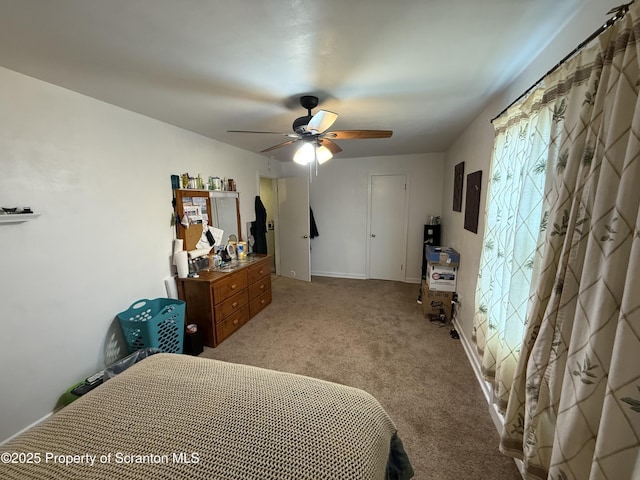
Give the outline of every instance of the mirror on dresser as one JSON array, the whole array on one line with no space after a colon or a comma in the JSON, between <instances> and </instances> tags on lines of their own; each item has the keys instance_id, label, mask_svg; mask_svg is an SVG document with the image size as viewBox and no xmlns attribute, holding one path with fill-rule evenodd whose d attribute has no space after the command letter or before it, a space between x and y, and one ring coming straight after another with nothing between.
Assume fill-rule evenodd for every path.
<instances>
[{"instance_id":1,"label":"mirror on dresser","mask_svg":"<svg viewBox=\"0 0 640 480\"><path fill-rule=\"evenodd\" d=\"M176 214L182 219L185 215L189 215L192 222L196 224L196 228L185 228L181 225L177 224L177 238L184 240L184 250L195 250L195 246L202 236L202 228L197 228L199 223L204 221L208 224L223 230L222 244L227 244L230 235L235 235L238 240L242 240L239 203L239 192L229 192L187 189L174 189ZM191 216L193 206L199 207L200 216Z\"/></svg>"},{"instance_id":2,"label":"mirror on dresser","mask_svg":"<svg viewBox=\"0 0 640 480\"><path fill-rule=\"evenodd\" d=\"M212 225L223 230L223 243L227 243L230 235L235 235L238 241L242 241L242 236L240 219L239 196L238 192L209 191L209 193L212 209Z\"/></svg>"}]
</instances>

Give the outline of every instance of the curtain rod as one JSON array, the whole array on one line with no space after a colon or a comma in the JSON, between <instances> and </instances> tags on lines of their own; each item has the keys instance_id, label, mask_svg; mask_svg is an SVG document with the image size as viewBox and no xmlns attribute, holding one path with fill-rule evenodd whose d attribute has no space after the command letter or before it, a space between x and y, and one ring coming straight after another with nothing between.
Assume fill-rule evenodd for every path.
<instances>
[{"instance_id":1,"label":"curtain rod","mask_svg":"<svg viewBox=\"0 0 640 480\"><path fill-rule=\"evenodd\" d=\"M630 5L636 0L632 0L631 2L613 8L607 12L607 15L614 14L609 20L594 32L561 60L544 75L523 93L512 102L490 121L491 123L501 116L512 106L524 97L550 74L554 72L578 52L594 39L614 24L626 14Z\"/></svg>"}]
</instances>

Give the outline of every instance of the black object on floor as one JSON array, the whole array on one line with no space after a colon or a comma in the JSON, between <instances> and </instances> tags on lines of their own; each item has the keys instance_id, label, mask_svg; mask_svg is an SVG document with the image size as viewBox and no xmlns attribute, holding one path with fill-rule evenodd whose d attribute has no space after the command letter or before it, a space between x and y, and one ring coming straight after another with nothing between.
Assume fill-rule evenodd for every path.
<instances>
[{"instance_id":1,"label":"black object on floor","mask_svg":"<svg viewBox=\"0 0 640 480\"><path fill-rule=\"evenodd\" d=\"M458 339L460 338L458 333L456 329L451 329L450 334L453 339Z\"/></svg>"},{"instance_id":2,"label":"black object on floor","mask_svg":"<svg viewBox=\"0 0 640 480\"><path fill-rule=\"evenodd\" d=\"M203 341L201 331L197 331L193 333L186 332L184 338L184 353L196 356L203 352Z\"/></svg>"}]
</instances>

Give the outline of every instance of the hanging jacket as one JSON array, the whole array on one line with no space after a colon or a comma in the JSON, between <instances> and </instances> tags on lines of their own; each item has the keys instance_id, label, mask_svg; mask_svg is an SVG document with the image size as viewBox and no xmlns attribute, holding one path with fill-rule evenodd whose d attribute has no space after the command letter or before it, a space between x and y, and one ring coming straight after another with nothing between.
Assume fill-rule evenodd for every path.
<instances>
[{"instance_id":1,"label":"hanging jacket","mask_svg":"<svg viewBox=\"0 0 640 480\"><path fill-rule=\"evenodd\" d=\"M252 221L251 232L254 238L254 245L253 249L254 253L263 254L267 254L267 243L266 236L267 228L266 224L267 218L267 212L259 196L255 196L255 213L256 219L253 223Z\"/></svg>"},{"instance_id":2,"label":"hanging jacket","mask_svg":"<svg viewBox=\"0 0 640 480\"><path fill-rule=\"evenodd\" d=\"M310 237L313 238L319 236L319 234L314 217L314 215L312 210L310 207Z\"/></svg>"}]
</instances>

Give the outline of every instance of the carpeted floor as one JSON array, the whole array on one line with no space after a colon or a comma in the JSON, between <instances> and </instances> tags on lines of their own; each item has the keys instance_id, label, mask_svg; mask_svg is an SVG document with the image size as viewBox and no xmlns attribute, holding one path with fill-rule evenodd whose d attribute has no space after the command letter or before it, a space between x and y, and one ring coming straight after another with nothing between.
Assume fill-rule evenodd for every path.
<instances>
[{"instance_id":1,"label":"carpeted floor","mask_svg":"<svg viewBox=\"0 0 640 480\"><path fill-rule=\"evenodd\" d=\"M361 280L314 277L311 283L273 276L272 289L273 303L215 349L207 348L201 356L311 376L363 389L376 397L394 420L416 473L415 479L460 480L472 479L517 480L522 479L513 461L498 451L498 434L490 418L487 405L459 340L451 339L449 327L442 328L424 318L417 302L418 285L376 280Z\"/></svg>"}]
</instances>

